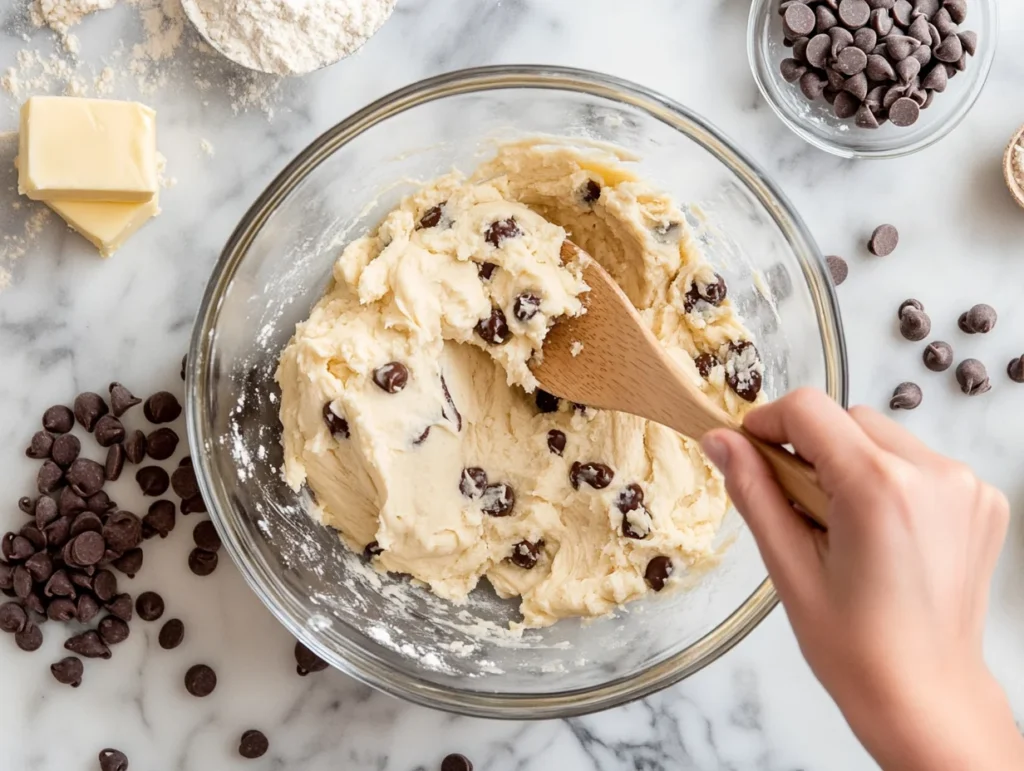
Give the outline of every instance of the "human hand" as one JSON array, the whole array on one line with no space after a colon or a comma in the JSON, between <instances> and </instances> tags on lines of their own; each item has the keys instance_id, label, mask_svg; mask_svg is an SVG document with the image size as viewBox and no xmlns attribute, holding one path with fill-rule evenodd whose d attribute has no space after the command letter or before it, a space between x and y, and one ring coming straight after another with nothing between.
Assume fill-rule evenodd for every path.
<instances>
[{"instance_id":1,"label":"human hand","mask_svg":"<svg viewBox=\"0 0 1024 771\"><path fill-rule=\"evenodd\" d=\"M982 638L991 578L1008 525L1009 505L1001 492L979 480L967 466L936 454L899 425L868 408L855 406L848 413L822 393L805 388L748 414L743 426L754 436L778 444L789 444L816 469L822 487L830 499L827 533L795 512L759 454L739 432L711 431L701 444L725 475L729 494L751 529L809 665L842 710L853 730L883 767L905 769L956 769L1024 767L1024 746L1005 699L982 660Z\"/></svg>"}]
</instances>

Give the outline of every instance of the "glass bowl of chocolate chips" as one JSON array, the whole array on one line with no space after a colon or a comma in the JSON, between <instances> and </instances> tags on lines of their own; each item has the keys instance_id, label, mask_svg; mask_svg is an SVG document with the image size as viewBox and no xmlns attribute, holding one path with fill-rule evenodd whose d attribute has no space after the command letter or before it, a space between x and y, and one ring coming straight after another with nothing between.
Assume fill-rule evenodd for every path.
<instances>
[{"instance_id":1,"label":"glass bowl of chocolate chips","mask_svg":"<svg viewBox=\"0 0 1024 771\"><path fill-rule=\"evenodd\" d=\"M643 87L598 74L568 69L520 66L461 71L414 84L363 109L320 136L285 169L247 213L230 239L210 280L194 328L187 375L187 419L197 477L227 552L253 590L287 629L324 661L367 684L416 703L471 715L500 718L551 718L596 711L642 697L691 675L730 649L769 613L777 601L752 538L736 511L727 512L713 544L714 556L696 569L679 568L671 586L594 619L568 618L540 629L510 630L521 618L518 599L501 599L484 579L462 605L451 604L404 576L376 571L374 550L356 554L314 516L318 506L307 490L293 491L282 478L281 397L274 376L281 351L331 281L332 267L346 244L374 227L405 195L455 167L468 173L496 153L495 142L544 136L586 148L610 143L629 152L631 172L672 195L705 257L728 284L729 297L761 353L764 391L771 398L803 385L823 388L842 404L846 399L846 359L838 307L824 260L802 221L776 186L720 132L694 113ZM684 230L651 221L650 240ZM553 420L523 391L523 405L537 407L536 421ZM413 444L409 452L430 453L435 441Z\"/></svg>"},{"instance_id":2,"label":"glass bowl of chocolate chips","mask_svg":"<svg viewBox=\"0 0 1024 771\"><path fill-rule=\"evenodd\" d=\"M994 59L997 34L997 0L753 0L749 17L748 54L755 81L775 113L798 135L820 149L846 158L886 158L910 154L931 145L952 131L972 108L984 87Z\"/></svg>"}]
</instances>

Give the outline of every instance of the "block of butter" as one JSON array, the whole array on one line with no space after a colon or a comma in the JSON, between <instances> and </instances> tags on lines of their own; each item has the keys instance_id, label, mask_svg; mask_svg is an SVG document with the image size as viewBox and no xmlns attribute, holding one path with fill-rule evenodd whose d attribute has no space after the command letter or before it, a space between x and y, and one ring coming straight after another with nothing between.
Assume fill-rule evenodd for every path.
<instances>
[{"instance_id":1,"label":"block of butter","mask_svg":"<svg viewBox=\"0 0 1024 771\"><path fill-rule=\"evenodd\" d=\"M60 200L136 203L152 201L158 189L155 111L150 108L134 102L66 97L39 96L30 98L22 107L19 146L19 193L36 200L49 201Z\"/></svg>"},{"instance_id":2,"label":"block of butter","mask_svg":"<svg viewBox=\"0 0 1024 771\"><path fill-rule=\"evenodd\" d=\"M158 196L154 196L150 201L139 203L119 203L80 201L48 201L47 205L63 218L69 226L95 245L102 256L109 257L132 235L150 219L160 213Z\"/></svg>"}]
</instances>

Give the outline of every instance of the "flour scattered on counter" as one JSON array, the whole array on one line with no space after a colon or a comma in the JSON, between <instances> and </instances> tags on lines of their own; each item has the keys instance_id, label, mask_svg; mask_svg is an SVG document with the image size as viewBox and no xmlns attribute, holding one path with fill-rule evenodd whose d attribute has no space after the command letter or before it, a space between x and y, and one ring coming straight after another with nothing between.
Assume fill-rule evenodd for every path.
<instances>
[{"instance_id":1,"label":"flour scattered on counter","mask_svg":"<svg viewBox=\"0 0 1024 771\"><path fill-rule=\"evenodd\" d=\"M211 142L207 139L204 138L200 140L200 148L207 156L212 157L215 155L215 149Z\"/></svg>"},{"instance_id":2,"label":"flour scattered on counter","mask_svg":"<svg viewBox=\"0 0 1024 771\"><path fill-rule=\"evenodd\" d=\"M37 27L48 26L62 36L66 36L70 28L80 22L88 15L97 11L111 9L115 4L117 0L35 0L30 10L30 17L33 24Z\"/></svg>"},{"instance_id":3,"label":"flour scattered on counter","mask_svg":"<svg viewBox=\"0 0 1024 771\"><path fill-rule=\"evenodd\" d=\"M570 354L575 358L583 351L584 347L583 343L577 340L572 343L570 347Z\"/></svg>"},{"instance_id":4,"label":"flour scattered on counter","mask_svg":"<svg viewBox=\"0 0 1024 771\"><path fill-rule=\"evenodd\" d=\"M396 0L308 0L301 4L283 0L186 0L196 7L196 24L211 42L229 58L251 68L278 75L292 75L306 73L335 62L352 53L380 28L392 13Z\"/></svg>"}]
</instances>

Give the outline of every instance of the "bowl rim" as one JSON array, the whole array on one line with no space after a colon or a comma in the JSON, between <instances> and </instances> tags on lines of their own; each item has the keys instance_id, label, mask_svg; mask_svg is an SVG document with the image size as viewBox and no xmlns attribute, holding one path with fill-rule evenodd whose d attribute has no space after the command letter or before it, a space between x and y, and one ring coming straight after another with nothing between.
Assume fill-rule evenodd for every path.
<instances>
[{"instance_id":1,"label":"bowl rim","mask_svg":"<svg viewBox=\"0 0 1024 771\"><path fill-rule=\"evenodd\" d=\"M773 585L767 578L723 621L684 650L640 672L593 687L540 695L458 690L397 671L371 653L346 643L336 652L320 642L284 592L268 590L269 572L249 556L252 550L240 541L224 513L229 499L210 463L209 452L215 442L205 423L210 382L210 353L222 300L250 244L278 205L320 162L356 136L385 119L420 105L455 95L511 89L566 90L615 101L640 110L690 137L737 173L790 243L802 270L817 313L825 360L827 391L845 407L848 397L847 356L837 299L821 253L803 221L781 191L752 160L707 121L681 105L643 86L612 76L580 69L537 65L500 65L456 71L422 80L384 96L330 128L301 151L270 184L243 217L226 244L208 282L194 323L186 369L186 415L189 443L201 491L227 551L248 585L292 635L330 664L363 683L416 704L471 716L505 719L541 719L576 716L614 707L646 696L681 681L719 658L749 634L774 608L778 601Z\"/></svg>"},{"instance_id":2,"label":"bowl rim","mask_svg":"<svg viewBox=\"0 0 1024 771\"><path fill-rule=\"evenodd\" d=\"M749 11L747 29L747 57L752 76L762 96L776 115L790 130L812 146L839 157L849 159L883 159L905 157L927 148L949 135L970 113L987 83L994 62L998 41L998 2L994 0L977 0L986 7L992 34L984 35L984 48L980 57L973 57L973 81L962 103L945 121L938 123L932 131L917 141L876 150L857 150L829 140L810 131L776 99L761 73L762 47L759 43L762 17L770 19L771 6L779 0L753 0ZM777 66L766 63L767 72L777 72Z\"/></svg>"}]
</instances>

